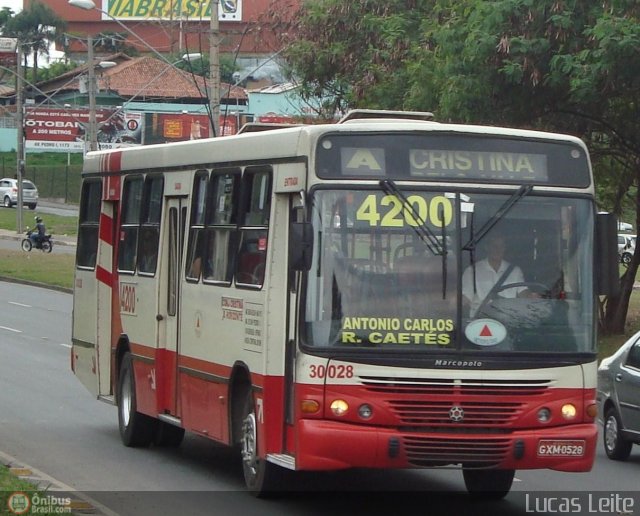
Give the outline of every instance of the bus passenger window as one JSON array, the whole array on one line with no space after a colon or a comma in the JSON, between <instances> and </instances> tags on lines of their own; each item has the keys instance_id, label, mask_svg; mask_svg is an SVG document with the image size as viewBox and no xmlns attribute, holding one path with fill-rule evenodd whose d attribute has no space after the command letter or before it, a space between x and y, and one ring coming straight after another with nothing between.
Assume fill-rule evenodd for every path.
<instances>
[{"instance_id":1,"label":"bus passenger window","mask_svg":"<svg viewBox=\"0 0 640 516\"><path fill-rule=\"evenodd\" d=\"M154 273L156 269L158 244L158 232L151 229L146 229L142 231L141 242L138 259L138 271L145 273Z\"/></svg>"},{"instance_id":2,"label":"bus passenger window","mask_svg":"<svg viewBox=\"0 0 640 516\"><path fill-rule=\"evenodd\" d=\"M190 238L191 246L188 253L186 275L187 279L192 280L199 280L202 270L203 249L204 231L201 229L193 229L191 239Z\"/></svg>"},{"instance_id":3,"label":"bus passenger window","mask_svg":"<svg viewBox=\"0 0 640 516\"><path fill-rule=\"evenodd\" d=\"M96 264L97 251L98 247L98 233L101 205L102 185L101 181L92 180L88 180L83 183L82 189L81 206L79 221L78 242L76 256L76 264L80 267L94 268Z\"/></svg>"},{"instance_id":4,"label":"bus passenger window","mask_svg":"<svg viewBox=\"0 0 640 516\"><path fill-rule=\"evenodd\" d=\"M140 218L140 209L142 204L143 184L143 180L142 176L133 176L125 181L123 188L123 212L119 235L119 243L118 270L134 273L136 265L136 255Z\"/></svg>"},{"instance_id":5,"label":"bus passenger window","mask_svg":"<svg viewBox=\"0 0 640 516\"><path fill-rule=\"evenodd\" d=\"M237 273L236 278L237 283L252 285L262 285L264 278L266 257L267 241L267 231L247 231L243 233L243 238L238 257Z\"/></svg>"}]
</instances>

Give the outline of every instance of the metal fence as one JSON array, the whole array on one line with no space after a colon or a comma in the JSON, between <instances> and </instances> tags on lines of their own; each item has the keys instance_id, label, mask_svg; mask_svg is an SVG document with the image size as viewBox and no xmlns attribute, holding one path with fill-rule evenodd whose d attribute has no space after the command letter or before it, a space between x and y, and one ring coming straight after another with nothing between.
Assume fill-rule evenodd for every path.
<instances>
[{"instance_id":1,"label":"metal fence","mask_svg":"<svg viewBox=\"0 0 640 516\"><path fill-rule=\"evenodd\" d=\"M25 178L30 180L36 184L40 198L55 199L60 199L67 203L71 203L75 204L79 203L80 193L82 165L57 165L53 166L37 165L29 165L27 161L25 172ZM15 167L7 167L3 164L1 177L15 177L16 172Z\"/></svg>"}]
</instances>

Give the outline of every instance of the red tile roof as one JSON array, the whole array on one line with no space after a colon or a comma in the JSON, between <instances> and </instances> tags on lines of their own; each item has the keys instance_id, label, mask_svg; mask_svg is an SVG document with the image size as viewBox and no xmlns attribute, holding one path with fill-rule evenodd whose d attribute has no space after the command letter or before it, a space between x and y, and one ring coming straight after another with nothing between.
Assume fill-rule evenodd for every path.
<instances>
[{"instance_id":1,"label":"red tile roof","mask_svg":"<svg viewBox=\"0 0 640 516\"><path fill-rule=\"evenodd\" d=\"M96 64L103 61L115 62L116 66L96 70L96 79L99 91L109 90L126 99L133 97L141 101L151 98L156 102L169 101L177 99L200 99L208 96L210 88L210 80L179 69L154 57L148 56L133 58L120 53L94 60ZM86 77L87 65L85 64L54 78L36 84L40 90L51 95L60 92L79 91L81 78ZM220 83L220 99L247 100L246 89L236 86L230 87L229 83ZM4 97L11 92L4 92Z\"/></svg>"},{"instance_id":2,"label":"red tile roof","mask_svg":"<svg viewBox=\"0 0 640 516\"><path fill-rule=\"evenodd\" d=\"M145 97L162 98L205 98L210 87L210 81L204 78L176 68L153 57L145 56L132 59L121 63L114 67L102 70L98 78L99 89L108 89L123 97L130 97L135 96L141 99ZM229 92L229 84L222 83L220 90L221 98L240 99L246 99L247 95L245 89L235 86Z\"/></svg>"}]
</instances>

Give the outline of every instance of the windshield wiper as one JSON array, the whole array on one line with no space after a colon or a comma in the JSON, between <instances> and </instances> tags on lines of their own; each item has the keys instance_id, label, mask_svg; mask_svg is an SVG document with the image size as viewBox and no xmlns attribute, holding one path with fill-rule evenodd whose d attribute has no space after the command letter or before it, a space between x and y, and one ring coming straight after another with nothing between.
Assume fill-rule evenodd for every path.
<instances>
[{"instance_id":1,"label":"windshield wiper","mask_svg":"<svg viewBox=\"0 0 640 516\"><path fill-rule=\"evenodd\" d=\"M436 256L445 255L445 249L431 229L427 226L426 222L420 215L402 192L398 188L392 180L385 179L380 181L380 187L386 194L396 196L402 203L403 209L409 211L414 219L418 223L415 226L411 225L418 236L425 244L428 249Z\"/></svg>"},{"instance_id":2,"label":"windshield wiper","mask_svg":"<svg viewBox=\"0 0 640 516\"><path fill-rule=\"evenodd\" d=\"M464 250L473 251L477 245L496 223L500 221L513 206L521 199L529 194L533 189L534 185L523 185L515 192L514 192L486 223L471 238L462 248Z\"/></svg>"}]
</instances>

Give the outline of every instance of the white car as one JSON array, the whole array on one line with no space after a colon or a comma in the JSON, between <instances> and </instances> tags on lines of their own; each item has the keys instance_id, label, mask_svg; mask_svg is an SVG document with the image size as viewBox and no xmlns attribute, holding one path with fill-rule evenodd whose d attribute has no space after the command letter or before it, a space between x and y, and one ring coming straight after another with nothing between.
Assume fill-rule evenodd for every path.
<instances>
[{"instance_id":1,"label":"white car","mask_svg":"<svg viewBox=\"0 0 640 516\"><path fill-rule=\"evenodd\" d=\"M11 207L16 205L18 201L18 183L16 179L8 178L0 179L0 201L4 207ZM23 204L34 210L37 205L39 196L37 188L33 182L23 179L22 183L23 187L22 192L22 196Z\"/></svg>"},{"instance_id":2,"label":"white car","mask_svg":"<svg viewBox=\"0 0 640 516\"><path fill-rule=\"evenodd\" d=\"M636 235L628 234L624 234L620 233L618 236L618 252L620 259L621 263L629 264L635 251L636 238L637 239Z\"/></svg>"}]
</instances>

